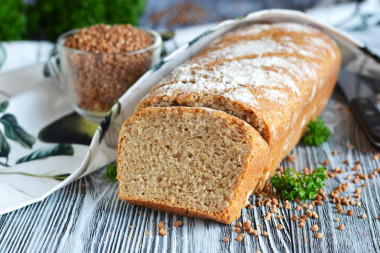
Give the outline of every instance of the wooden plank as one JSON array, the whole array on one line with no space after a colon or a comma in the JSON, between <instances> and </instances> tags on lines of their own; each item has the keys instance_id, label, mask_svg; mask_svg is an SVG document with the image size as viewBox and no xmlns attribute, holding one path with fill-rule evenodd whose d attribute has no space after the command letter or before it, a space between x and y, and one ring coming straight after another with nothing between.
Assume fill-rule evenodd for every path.
<instances>
[{"instance_id":1,"label":"wooden plank","mask_svg":"<svg viewBox=\"0 0 380 253\"><path fill-rule=\"evenodd\" d=\"M117 199L117 183L111 183L102 178L104 169L75 182L41 202L8 214L0 216L0 252L144 252L254 252L258 250L264 252L380 252L380 222L377 218L380 214L380 187L379 174L372 179L362 180L356 185L351 182L347 192L351 192L364 183L368 184L362 191L361 207L343 207L344 211L354 209L354 217L336 213L335 205L327 202L315 208L320 219L308 219L303 229L290 219L294 213L299 217L305 212L295 210L296 203L291 203L291 209L279 209L279 213L283 215L284 219L273 219L269 221L264 219L265 213L271 209L265 206L255 207L251 210L243 209L239 221L243 223L248 219L252 219L252 227L259 229L259 236L246 235L242 242L238 242L234 239L238 234L234 231L235 226L224 225L211 221L174 215L125 203ZM331 101L322 116L333 132L330 142L320 147L307 147L300 143L292 152L297 156L294 164L284 160L282 166L301 170L305 167L314 168L322 164L327 159L331 163L326 167L330 170L336 167L344 168L345 173L329 180L325 188L327 193L346 181L343 177L356 174L351 169L356 161L362 160L362 172L369 173L380 166L379 161L372 160L372 155L369 151L371 147L337 91L333 96L338 102ZM160 220L165 221L168 236L159 236L156 226ZM323 239L315 239L315 233L310 229L316 223L324 235ZM172 224L178 220L184 221L183 227L175 228ZM346 229L342 232L335 227L344 222ZM282 231L275 227L280 223L285 227ZM362 220L359 216L364 212L368 217ZM335 148L339 151L335 157L331 153ZM264 230L270 234L266 237L261 235ZM343 163L344 159L349 159L349 166ZM353 144L356 149L349 149L348 144ZM229 238L229 242L222 242L223 237ZM341 222L334 222L333 218L339 218ZM361 152L364 147L367 152ZM255 196L250 201L254 202ZM149 230L149 235L144 234Z\"/></svg>"}]
</instances>

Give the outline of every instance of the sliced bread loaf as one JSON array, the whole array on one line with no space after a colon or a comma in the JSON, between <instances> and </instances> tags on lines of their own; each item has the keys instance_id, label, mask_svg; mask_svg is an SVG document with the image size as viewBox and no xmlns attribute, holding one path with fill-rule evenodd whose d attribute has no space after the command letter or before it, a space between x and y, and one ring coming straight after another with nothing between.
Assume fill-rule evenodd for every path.
<instances>
[{"instance_id":1,"label":"sliced bread loaf","mask_svg":"<svg viewBox=\"0 0 380 253\"><path fill-rule=\"evenodd\" d=\"M245 205L247 196L254 190L260 190L271 177L279 163L299 141L309 120L314 119L322 111L332 92L339 72L341 56L336 43L316 29L304 25L287 23L277 24L255 24L239 28L226 34L177 68L157 85L139 104L134 115L126 121L120 132L118 162L119 197L129 202L175 213L213 219L225 223L230 223L240 216L240 210Z\"/></svg>"},{"instance_id":2,"label":"sliced bread loaf","mask_svg":"<svg viewBox=\"0 0 380 253\"><path fill-rule=\"evenodd\" d=\"M189 108L183 107L155 108L151 107L142 109L137 112L124 123L119 135L118 166L117 170L119 186L119 197L128 202L183 215L188 215L212 219L228 224L240 217L240 210L245 206L249 195L262 176L268 157L269 148L267 144L259 133L252 127L244 121L221 111L204 108Z\"/></svg>"}]
</instances>

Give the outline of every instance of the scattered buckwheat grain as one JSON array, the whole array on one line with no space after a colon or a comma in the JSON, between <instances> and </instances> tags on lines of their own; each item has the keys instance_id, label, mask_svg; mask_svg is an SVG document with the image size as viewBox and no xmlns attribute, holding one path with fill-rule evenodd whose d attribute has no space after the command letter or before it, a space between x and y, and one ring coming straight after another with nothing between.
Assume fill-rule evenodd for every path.
<instances>
[{"instance_id":1,"label":"scattered buckwheat grain","mask_svg":"<svg viewBox=\"0 0 380 253\"><path fill-rule=\"evenodd\" d=\"M177 227L183 226L181 225L184 224L180 221L176 221L175 223L174 221L174 226Z\"/></svg>"},{"instance_id":2,"label":"scattered buckwheat grain","mask_svg":"<svg viewBox=\"0 0 380 253\"><path fill-rule=\"evenodd\" d=\"M289 162L294 163L295 162L295 158L296 158L295 154L293 154L289 156L288 159Z\"/></svg>"},{"instance_id":3,"label":"scattered buckwheat grain","mask_svg":"<svg viewBox=\"0 0 380 253\"><path fill-rule=\"evenodd\" d=\"M316 238L319 239L321 239L323 236L323 234L319 232L316 234Z\"/></svg>"}]
</instances>

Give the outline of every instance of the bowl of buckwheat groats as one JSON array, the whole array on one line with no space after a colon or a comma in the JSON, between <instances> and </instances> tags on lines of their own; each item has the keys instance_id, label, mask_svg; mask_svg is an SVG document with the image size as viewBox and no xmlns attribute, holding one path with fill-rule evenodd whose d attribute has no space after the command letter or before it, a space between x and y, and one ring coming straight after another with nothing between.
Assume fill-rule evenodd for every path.
<instances>
[{"instance_id":1,"label":"bowl of buckwheat groats","mask_svg":"<svg viewBox=\"0 0 380 253\"><path fill-rule=\"evenodd\" d=\"M55 76L67 94L75 110L81 115L93 121L100 121L117 101L146 71L159 62L162 44L161 38L159 34L152 30L134 27L128 24L114 25L97 24L89 27L69 31L65 33L58 38L57 47L50 53L49 66L50 70Z\"/></svg>"}]
</instances>

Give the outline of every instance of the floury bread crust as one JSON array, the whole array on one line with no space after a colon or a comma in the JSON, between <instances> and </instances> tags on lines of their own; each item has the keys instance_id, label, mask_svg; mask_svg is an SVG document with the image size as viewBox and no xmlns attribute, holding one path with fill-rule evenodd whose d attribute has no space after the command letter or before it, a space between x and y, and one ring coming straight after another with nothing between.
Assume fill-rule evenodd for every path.
<instances>
[{"instance_id":1,"label":"floury bread crust","mask_svg":"<svg viewBox=\"0 0 380 253\"><path fill-rule=\"evenodd\" d=\"M268 145L257 131L244 121L223 112L204 108L171 107L167 108L150 108L140 109L124 123L119 136L118 167L117 171L118 177L120 198L129 202L183 215L189 215L216 220L220 222L229 224L239 217L241 209L246 205L247 197L261 178L269 153Z\"/></svg>"},{"instance_id":2,"label":"floury bread crust","mask_svg":"<svg viewBox=\"0 0 380 253\"><path fill-rule=\"evenodd\" d=\"M190 215L212 219L228 224L238 218L250 192L261 190L280 162L300 140L308 121L314 119L321 112L331 96L340 68L341 56L337 46L332 40L318 30L304 25L289 23L257 24L242 27L226 34L177 68L157 85L137 106L135 114L126 121L120 132L118 162L119 197L129 202L183 215Z\"/></svg>"},{"instance_id":3,"label":"floury bread crust","mask_svg":"<svg viewBox=\"0 0 380 253\"><path fill-rule=\"evenodd\" d=\"M328 102L334 88L340 67L341 57L340 52L335 42L318 30L308 26L292 23L278 23L274 24L257 24L242 27L226 34L176 69L151 90L150 94L141 101L136 110L147 107L165 107L172 106L205 107L223 111L244 120L255 128L267 142L270 148L270 154L263 177L256 190L261 190L268 179L272 177L276 168L281 161L294 147L299 141L309 120L314 120L320 113Z\"/></svg>"}]
</instances>

